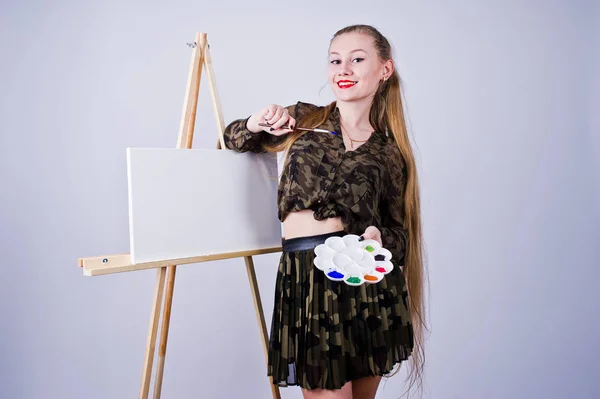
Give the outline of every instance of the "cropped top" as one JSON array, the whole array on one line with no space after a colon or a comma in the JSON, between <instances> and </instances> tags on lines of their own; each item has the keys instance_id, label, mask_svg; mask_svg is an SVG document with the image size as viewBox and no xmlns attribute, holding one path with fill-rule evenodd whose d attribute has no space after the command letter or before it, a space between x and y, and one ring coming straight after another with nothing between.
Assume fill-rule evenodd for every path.
<instances>
[{"instance_id":1,"label":"cropped top","mask_svg":"<svg viewBox=\"0 0 600 399\"><path fill-rule=\"evenodd\" d=\"M392 252L396 261L402 265L408 234L404 226L404 193L406 185L406 167L402 156L392 136L375 130L367 141L354 150L347 152L341 134L339 110L336 106L320 128L340 133L308 132L295 141L291 147L285 161L278 188L278 217L282 223L289 212L312 209L316 220L340 216L345 232L360 235L372 224L381 231L383 246ZM254 133L247 129L246 124L249 118L232 121L225 129L224 141L227 148L240 152L264 152L263 143L274 144L286 137L272 135L266 132ZM317 110L321 106L299 102L286 108L301 128L301 118L308 113Z\"/></svg>"}]
</instances>

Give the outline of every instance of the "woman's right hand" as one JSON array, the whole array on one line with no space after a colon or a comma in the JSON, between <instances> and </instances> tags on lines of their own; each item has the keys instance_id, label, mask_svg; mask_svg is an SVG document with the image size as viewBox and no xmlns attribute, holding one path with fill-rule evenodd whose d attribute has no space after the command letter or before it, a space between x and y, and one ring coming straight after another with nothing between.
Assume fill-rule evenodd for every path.
<instances>
[{"instance_id":1,"label":"woman's right hand","mask_svg":"<svg viewBox=\"0 0 600 399\"><path fill-rule=\"evenodd\" d=\"M296 120L290 116L287 109L279 105L272 104L255 113L248 119L247 126L248 130L254 133L258 133L264 131L270 134L278 136L292 132L295 126ZM271 126L259 126L259 123L266 123ZM290 128L281 128L286 125Z\"/></svg>"}]
</instances>

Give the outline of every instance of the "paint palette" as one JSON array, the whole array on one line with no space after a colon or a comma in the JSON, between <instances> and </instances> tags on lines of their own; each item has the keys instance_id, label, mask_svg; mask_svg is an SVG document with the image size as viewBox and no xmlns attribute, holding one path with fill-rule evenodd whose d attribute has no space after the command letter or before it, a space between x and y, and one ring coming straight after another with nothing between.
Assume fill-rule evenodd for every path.
<instances>
[{"instance_id":1,"label":"paint palette","mask_svg":"<svg viewBox=\"0 0 600 399\"><path fill-rule=\"evenodd\" d=\"M392 257L391 252L383 247L375 240L369 240L359 241L360 236L349 234L342 237L336 236L328 238L324 243L317 246L314 250L316 256L313 262L317 268L325 273L326 277L334 281L344 281L347 285L358 286L364 283L377 283L394 268L390 261Z\"/></svg>"}]
</instances>

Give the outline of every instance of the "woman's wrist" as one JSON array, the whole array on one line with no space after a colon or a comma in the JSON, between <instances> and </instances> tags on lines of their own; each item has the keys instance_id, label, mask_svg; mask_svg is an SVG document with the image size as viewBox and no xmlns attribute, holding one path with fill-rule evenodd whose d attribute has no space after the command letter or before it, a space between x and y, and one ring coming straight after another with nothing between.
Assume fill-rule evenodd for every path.
<instances>
[{"instance_id":1,"label":"woman's wrist","mask_svg":"<svg viewBox=\"0 0 600 399\"><path fill-rule=\"evenodd\" d=\"M254 134L258 134L264 130L254 121L254 115L251 115L246 121L246 129L250 132Z\"/></svg>"}]
</instances>

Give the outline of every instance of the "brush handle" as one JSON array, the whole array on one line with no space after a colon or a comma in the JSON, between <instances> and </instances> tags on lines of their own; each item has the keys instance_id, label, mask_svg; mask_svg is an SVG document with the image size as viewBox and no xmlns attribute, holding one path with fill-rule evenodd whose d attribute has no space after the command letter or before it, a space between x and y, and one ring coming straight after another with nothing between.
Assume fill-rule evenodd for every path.
<instances>
[{"instance_id":1,"label":"brush handle","mask_svg":"<svg viewBox=\"0 0 600 399\"><path fill-rule=\"evenodd\" d=\"M264 127L271 127L272 125L268 123L258 123L259 126ZM286 124L285 124L280 127L281 128L286 128L286 129L290 127ZM299 127L298 129L300 129Z\"/></svg>"},{"instance_id":2,"label":"brush handle","mask_svg":"<svg viewBox=\"0 0 600 399\"><path fill-rule=\"evenodd\" d=\"M313 128L305 128L297 127L293 130L305 131L309 131L325 133L330 133L337 134L334 132L323 129ZM259 126L264 127L270 127L273 126L267 123L258 123ZM284 125L279 128L283 128L287 129L289 128L287 124Z\"/></svg>"}]
</instances>

